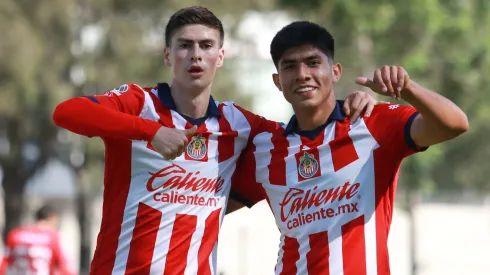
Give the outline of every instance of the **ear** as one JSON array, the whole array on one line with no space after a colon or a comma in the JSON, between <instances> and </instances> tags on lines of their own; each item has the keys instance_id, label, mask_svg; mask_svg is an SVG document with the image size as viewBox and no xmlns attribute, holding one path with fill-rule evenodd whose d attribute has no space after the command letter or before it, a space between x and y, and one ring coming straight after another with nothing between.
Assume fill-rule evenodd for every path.
<instances>
[{"instance_id":1,"label":"ear","mask_svg":"<svg viewBox=\"0 0 490 275\"><path fill-rule=\"evenodd\" d=\"M279 90L280 91L282 92L282 84L281 86L279 75L277 73L273 73L272 75L273 81L276 86Z\"/></svg>"},{"instance_id":2,"label":"ear","mask_svg":"<svg viewBox=\"0 0 490 275\"><path fill-rule=\"evenodd\" d=\"M342 73L342 68L341 64L337 63L333 63L335 64L332 64L332 73L333 79L332 77L332 82L335 83L340 80Z\"/></svg>"},{"instance_id":3,"label":"ear","mask_svg":"<svg viewBox=\"0 0 490 275\"><path fill-rule=\"evenodd\" d=\"M219 58L217 63L217 67L219 68L223 66L224 58L224 50L223 46L220 50L219 48Z\"/></svg>"},{"instance_id":4,"label":"ear","mask_svg":"<svg viewBox=\"0 0 490 275\"><path fill-rule=\"evenodd\" d=\"M169 67L171 67L172 63L171 65L170 55L170 51L169 47L165 47L164 50L165 65Z\"/></svg>"}]
</instances>

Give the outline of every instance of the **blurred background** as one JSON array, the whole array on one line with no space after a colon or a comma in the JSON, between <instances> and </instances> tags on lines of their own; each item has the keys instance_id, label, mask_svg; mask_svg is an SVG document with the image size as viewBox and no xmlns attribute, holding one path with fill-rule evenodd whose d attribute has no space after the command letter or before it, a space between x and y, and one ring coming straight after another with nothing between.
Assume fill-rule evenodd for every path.
<instances>
[{"instance_id":1,"label":"blurred background","mask_svg":"<svg viewBox=\"0 0 490 275\"><path fill-rule=\"evenodd\" d=\"M375 66L398 64L405 67L413 79L441 93L455 102L465 111L471 124L471 130L456 140L432 147L426 152L406 159L403 163L390 239L392 273L406 275L467 274L490 274L490 181L490 145L485 138L490 132L490 1L484 0L283 0L200 1L179 0L1 0L0 6L0 175L3 191L0 201L0 219L3 236L14 227L32 222L32 211L46 201L62 209L61 232L65 249L82 274L88 271L100 222L104 160L102 140L74 135L53 125L51 116L55 106L61 101L75 96L100 94L128 82L148 86L170 79L169 70L163 64L164 29L170 15L179 8L192 5L203 5L211 10L223 21L225 28L225 66L219 71L213 87L213 95L219 100L231 100L267 118L287 122L293 112L272 83L271 75L275 70L269 55L269 44L276 31L295 19L312 20L328 28L336 39L336 61L343 64L344 75L335 88L339 99L358 88L354 83L355 76L371 76ZM273 274L279 242L279 235L267 204L260 204L249 210L240 210L226 218L221 232L218 263L220 275L250 275Z\"/></svg>"}]
</instances>

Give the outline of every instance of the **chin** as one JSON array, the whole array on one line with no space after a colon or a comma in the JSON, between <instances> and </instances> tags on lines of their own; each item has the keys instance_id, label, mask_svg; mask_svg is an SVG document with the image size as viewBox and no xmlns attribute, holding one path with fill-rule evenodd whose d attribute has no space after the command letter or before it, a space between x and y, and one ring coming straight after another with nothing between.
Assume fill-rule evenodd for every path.
<instances>
[{"instance_id":1,"label":"chin","mask_svg":"<svg viewBox=\"0 0 490 275\"><path fill-rule=\"evenodd\" d=\"M320 106L319 102L317 100L309 99L308 100L304 100L291 104L294 106L292 107L303 108L316 108Z\"/></svg>"}]
</instances>

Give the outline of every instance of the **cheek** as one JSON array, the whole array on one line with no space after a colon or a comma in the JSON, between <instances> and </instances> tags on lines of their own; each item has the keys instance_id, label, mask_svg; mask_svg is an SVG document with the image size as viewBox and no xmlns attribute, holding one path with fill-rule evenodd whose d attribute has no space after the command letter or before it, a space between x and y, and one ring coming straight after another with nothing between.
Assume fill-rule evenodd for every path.
<instances>
[{"instance_id":1,"label":"cheek","mask_svg":"<svg viewBox=\"0 0 490 275\"><path fill-rule=\"evenodd\" d=\"M216 65L219 61L219 52L211 52L213 53L206 54L205 53L204 58L207 64L212 65Z\"/></svg>"}]
</instances>

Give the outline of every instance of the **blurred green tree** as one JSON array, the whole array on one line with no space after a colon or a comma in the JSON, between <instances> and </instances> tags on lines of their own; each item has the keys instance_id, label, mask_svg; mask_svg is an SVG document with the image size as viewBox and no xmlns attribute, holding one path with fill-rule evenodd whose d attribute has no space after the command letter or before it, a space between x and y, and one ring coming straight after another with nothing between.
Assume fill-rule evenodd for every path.
<instances>
[{"instance_id":1,"label":"blurred green tree","mask_svg":"<svg viewBox=\"0 0 490 275\"><path fill-rule=\"evenodd\" d=\"M329 29L336 39L336 58L344 67L343 81L336 87L339 95L355 89L354 77L362 75L371 76L376 66L399 64L405 67L413 79L451 99L465 111L471 124L471 130L455 140L434 146L424 153L408 158L402 167L399 188L403 193L401 204L413 220L413 208L418 201L425 198L449 200L459 193L488 194L490 187L485 171L490 170L490 164L485 161L489 154L490 145L484 140L490 129L487 122L490 112L486 103L490 98L488 91L489 79L484 72L489 70L490 62L490 40L486 34L490 32L490 2L480 0L439 0L391 1L383 0L320 1L278 0L279 5L286 8L303 19L307 19L321 24ZM416 274L418 268L415 259L415 248L411 248L412 274ZM412 231L412 237L417 232Z\"/></svg>"}]
</instances>

